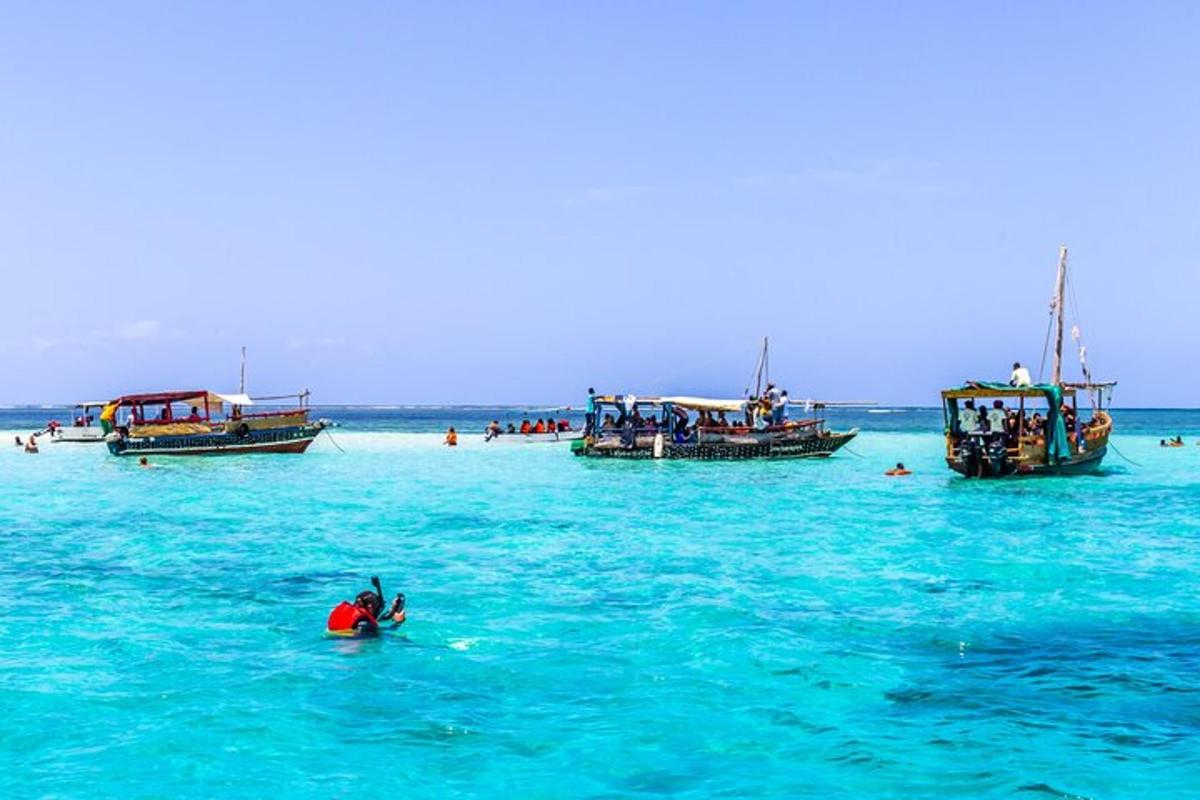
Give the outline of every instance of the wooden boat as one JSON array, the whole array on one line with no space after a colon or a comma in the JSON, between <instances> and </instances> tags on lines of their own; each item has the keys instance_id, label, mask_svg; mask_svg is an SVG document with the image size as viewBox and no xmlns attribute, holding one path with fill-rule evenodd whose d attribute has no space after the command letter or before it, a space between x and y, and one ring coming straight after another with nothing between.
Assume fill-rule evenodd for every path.
<instances>
[{"instance_id":1,"label":"wooden boat","mask_svg":"<svg viewBox=\"0 0 1200 800\"><path fill-rule=\"evenodd\" d=\"M773 415L764 410L759 399L764 393L764 376L767 390L774 387L769 380L768 342L766 337L756 366L753 395L746 389L747 399L735 400L681 396L637 397L630 395L595 396L594 428L587 431L582 439L572 443L572 451L578 456L633 459L684 459L719 460L805 458L824 458L831 455L854 438L859 431L835 432L826 430L823 413L828 405L859 405L806 402L802 407L814 416L792 420L786 418L786 402L777 406ZM725 425L713 419L719 414L718 420L730 415Z\"/></svg>"},{"instance_id":2,"label":"wooden boat","mask_svg":"<svg viewBox=\"0 0 1200 800\"><path fill-rule=\"evenodd\" d=\"M741 424L722 426L683 425L683 432L679 423L689 411L745 415L748 401L682 397L637 397L632 404L644 424L631 429L623 425L601 426L593 433L572 444L572 451L578 456L633 459L684 459L717 460L804 458L823 458L831 455L854 438L859 431L833 432L825 430L823 417L789 421L757 429ZM624 417L629 409L624 395L596 396L597 415L604 415L604 408L611 408ZM814 404L813 409L819 413L824 409L824 404Z\"/></svg>"},{"instance_id":3,"label":"wooden boat","mask_svg":"<svg viewBox=\"0 0 1200 800\"><path fill-rule=\"evenodd\" d=\"M71 414L72 424L68 426L61 425L52 420L47 427L47 434L52 443L104 443L105 433L92 411L99 413L107 403L103 401L85 401L74 405Z\"/></svg>"},{"instance_id":4,"label":"wooden boat","mask_svg":"<svg viewBox=\"0 0 1200 800\"><path fill-rule=\"evenodd\" d=\"M106 432L105 440L111 453L120 456L204 455L250 453L303 453L316 437L328 424L326 420L309 421L308 391L293 396L252 398L244 394L225 395L203 390L126 395L106 404L100 421ZM292 397L296 399L296 407L270 409L260 412L246 412L258 401L278 401ZM226 415L225 406L231 407Z\"/></svg>"},{"instance_id":5,"label":"wooden boat","mask_svg":"<svg viewBox=\"0 0 1200 800\"><path fill-rule=\"evenodd\" d=\"M946 462L949 468L965 476L983 478L1034 475L1070 475L1094 472L1101 466L1114 425L1106 406L1116 382L1092 382L1077 325L1071 333L1079 346L1083 382L1063 383L1062 378L1064 291L1067 275L1067 249L1063 246L1060 255L1054 297L1051 305L1056 339L1052 376L1049 383L1019 385L974 381L941 392L945 424ZM1080 416L1078 403L1081 392L1091 400L1091 418L1085 422ZM996 424L977 422L979 409L973 408L977 402L985 404L984 414L992 414ZM997 413L1003 412L1003 427ZM1045 412L1041 425L1035 422Z\"/></svg>"}]
</instances>

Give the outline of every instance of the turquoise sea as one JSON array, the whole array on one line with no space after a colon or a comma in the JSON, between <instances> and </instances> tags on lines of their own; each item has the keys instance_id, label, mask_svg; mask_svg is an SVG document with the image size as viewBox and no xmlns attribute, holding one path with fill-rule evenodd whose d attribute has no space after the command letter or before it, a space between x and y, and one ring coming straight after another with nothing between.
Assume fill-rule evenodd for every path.
<instances>
[{"instance_id":1,"label":"turquoise sea","mask_svg":"<svg viewBox=\"0 0 1200 800\"><path fill-rule=\"evenodd\" d=\"M954 477L942 464L939 411L833 415L834 425L864 428L852 446L828 461L772 463L602 463L573 458L562 445L484 445L476 430L508 409L326 409L319 412L344 423L305 455L163 460L155 470L108 456L101 446L49 445L33 457L10 445L53 415L46 409L0 410L0 630L0 797L899 797L1200 797L1200 412L1116 410L1116 447L1097 477L979 482ZM409 598L409 623L374 640L327 639L323 627L330 607L365 588L372 573ZM439 432L454 423L463 436L458 449L441 447ZM898 459L916 470L907 480L881 476ZM1184 434L1188 447L1163 450L1160 437Z\"/></svg>"}]
</instances>

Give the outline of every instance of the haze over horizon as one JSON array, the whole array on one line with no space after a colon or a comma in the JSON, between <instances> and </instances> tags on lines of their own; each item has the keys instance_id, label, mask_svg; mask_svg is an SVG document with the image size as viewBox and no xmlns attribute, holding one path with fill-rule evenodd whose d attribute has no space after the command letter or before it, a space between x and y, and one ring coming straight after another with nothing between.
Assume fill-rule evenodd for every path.
<instances>
[{"instance_id":1,"label":"haze over horizon","mask_svg":"<svg viewBox=\"0 0 1200 800\"><path fill-rule=\"evenodd\" d=\"M167 388L236 389L240 346L249 347L249 390L269 395L309 386L316 404L580 404L589 384L603 391L741 395L764 333L771 335L772 374L796 396L932 406L940 388L971 379L1005 379L1014 359L1039 368L1059 243L1068 244L1078 316L1095 378L1116 378L1118 407L1197 407L1197 379L1186 374L1195 335L1182 309L1200 291L1200 109L1195 50L1200 8L1188 3L962 6L927 4L583 5L489 4L393 8L264 2L250 6L7 6L0 32L0 232L9 302L0 320L0 404L64 402ZM1078 373L1068 340L1068 379Z\"/></svg>"}]
</instances>

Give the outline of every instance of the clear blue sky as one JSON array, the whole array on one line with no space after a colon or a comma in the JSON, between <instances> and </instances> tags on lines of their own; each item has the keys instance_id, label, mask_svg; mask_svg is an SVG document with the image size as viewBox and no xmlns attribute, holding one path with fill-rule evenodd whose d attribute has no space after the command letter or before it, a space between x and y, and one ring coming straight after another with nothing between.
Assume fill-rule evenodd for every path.
<instances>
[{"instance_id":1,"label":"clear blue sky","mask_svg":"<svg viewBox=\"0 0 1200 800\"><path fill-rule=\"evenodd\" d=\"M795 395L934 404L939 387L970 377L1005 377L1012 360L1039 363L1058 243L1068 243L1094 373L1119 378L1118 404L1199 406L1193 310L1200 286L1200 6L1193 3L294 3L117 4L6 4L0 11L0 249L7 303L0 324L0 403L59 401L170 387L234 388L240 344L250 347L250 390L261 394L310 385L318 402L578 402L590 383L605 391L740 393L764 332L773 338L773 372Z\"/></svg>"}]
</instances>

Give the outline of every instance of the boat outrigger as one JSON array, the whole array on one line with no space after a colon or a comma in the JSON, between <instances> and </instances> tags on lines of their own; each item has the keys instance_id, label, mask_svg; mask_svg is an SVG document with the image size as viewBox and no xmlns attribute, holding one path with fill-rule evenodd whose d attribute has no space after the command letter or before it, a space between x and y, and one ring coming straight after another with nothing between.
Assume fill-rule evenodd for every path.
<instances>
[{"instance_id":1,"label":"boat outrigger","mask_svg":"<svg viewBox=\"0 0 1200 800\"><path fill-rule=\"evenodd\" d=\"M107 404L100 418L108 448L113 455L198 455L252 453L303 453L328 423L323 420L309 421L309 393L305 391L295 395L252 398L244 394L221 394L203 390L126 395ZM296 406L287 408L274 407L262 412L246 412L257 401L278 401L295 397Z\"/></svg>"},{"instance_id":2,"label":"boat outrigger","mask_svg":"<svg viewBox=\"0 0 1200 800\"><path fill-rule=\"evenodd\" d=\"M1051 315L1056 334L1052 377L1048 383L1031 383L1027 371L1016 364L1010 384L976 381L941 392L945 423L946 461L949 468L965 476L979 478L1030 475L1067 475L1093 472L1101 466L1114 424L1106 407L1116 382L1093 382L1086 361L1086 348L1082 345L1078 324L1072 330L1072 338L1078 343L1083 382L1063 383L1062 362L1064 295L1067 273L1067 249L1061 248ZM1078 397L1084 391L1090 399L1093 414L1087 422L1079 418Z\"/></svg>"}]
</instances>

